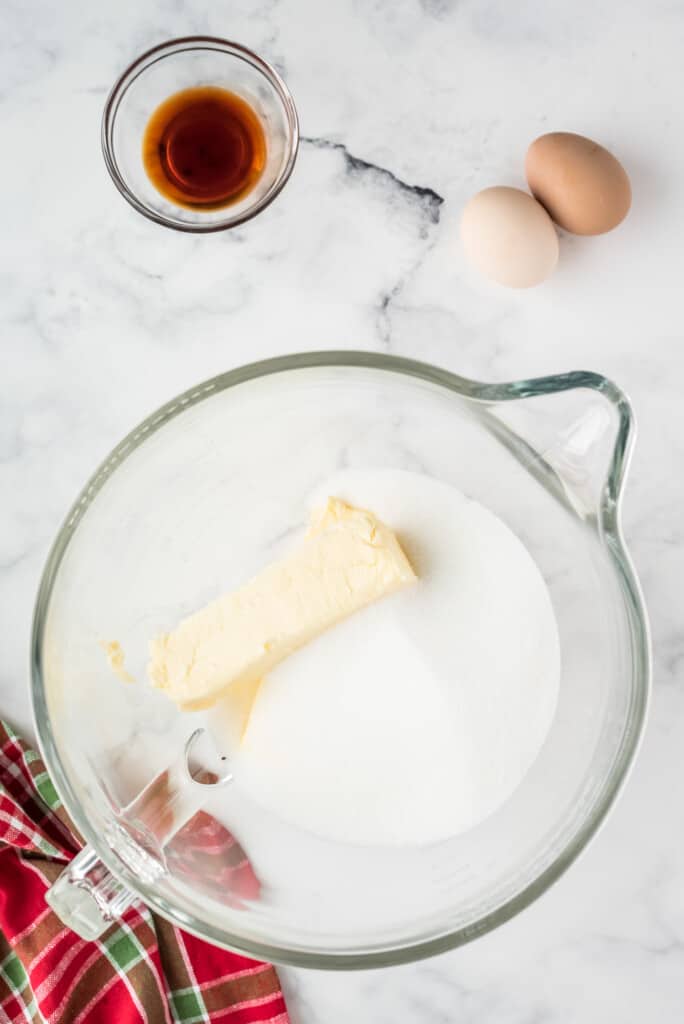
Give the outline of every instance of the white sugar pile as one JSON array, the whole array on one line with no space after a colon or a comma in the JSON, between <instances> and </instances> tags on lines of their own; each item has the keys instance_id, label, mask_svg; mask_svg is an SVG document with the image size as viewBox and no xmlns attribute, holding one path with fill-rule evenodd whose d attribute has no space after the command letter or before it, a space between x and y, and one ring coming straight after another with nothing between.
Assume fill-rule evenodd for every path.
<instances>
[{"instance_id":1,"label":"white sugar pile","mask_svg":"<svg viewBox=\"0 0 684 1024\"><path fill-rule=\"evenodd\" d=\"M348 472L326 481L314 500L334 495L371 510L395 530L418 575L419 583L366 609L290 657L261 686L235 767L235 784L243 794L287 820L323 836L356 843L424 843L455 835L473 827L502 805L524 778L548 734L557 702L560 672L558 631L547 588L527 549L498 517L449 486L421 474L396 471Z\"/></svg>"}]
</instances>

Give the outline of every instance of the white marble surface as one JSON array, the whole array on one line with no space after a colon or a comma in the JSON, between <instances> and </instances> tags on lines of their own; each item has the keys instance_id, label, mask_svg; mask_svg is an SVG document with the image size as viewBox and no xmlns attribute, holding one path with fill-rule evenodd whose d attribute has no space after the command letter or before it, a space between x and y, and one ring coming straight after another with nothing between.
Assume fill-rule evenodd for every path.
<instances>
[{"instance_id":1,"label":"white marble surface","mask_svg":"<svg viewBox=\"0 0 684 1024\"><path fill-rule=\"evenodd\" d=\"M460 951L412 967L352 975L283 971L294 1024L401 1021L499 1024L676 1023L684 1012L684 693L680 582L684 573L681 374L684 369L681 302L684 129L681 100L684 6L676 0L588 2L480 0L233 0L94 1L3 0L0 6L0 106L3 213L0 273L2 344L0 589L3 657L0 667L0 710L24 729L30 728L27 659L33 597L46 552L69 503L94 465L132 424L164 400L206 376L263 356L316 347L362 347L418 356L468 375L496 380L578 368L597 369L615 378L633 398L641 428L625 509L625 526L650 606L655 650L655 693L645 745L626 794L601 834L578 864L533 907L497 932ZM294 178L278 202L252 224L220 237L194 238L169 233L134 214L110 185L99 151L99 120L106 90L130 57L166 37L196 32L224 35L254 47L281 67L299 104L304 140ZM612 147L629 169L634 185L634 211L618 232L595 240L563 238L560 270L546 286L526 293L506 292L475 278L462 262L457 229L460 207L473 190L494 183L522 184L523 151L535 135L554 128L582 131Z\"/></svg>"}]
</instances>

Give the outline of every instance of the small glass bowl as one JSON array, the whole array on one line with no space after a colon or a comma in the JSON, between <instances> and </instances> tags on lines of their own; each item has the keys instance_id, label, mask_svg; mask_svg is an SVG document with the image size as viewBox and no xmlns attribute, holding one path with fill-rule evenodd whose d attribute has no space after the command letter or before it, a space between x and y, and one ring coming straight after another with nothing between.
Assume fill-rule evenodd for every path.
<instances>
[{"instance_id":1,"label":"small glass bowl","mask_svg":"<svg viewBox=\"0 0 684 1024\"><path fill-rule=\"evenodd\" d=\"M650 688L650 637L641 595L621 534L620 509L635 427L629 401L610 380L585 372L498 384L471 381L421 363L368 352L328 352L291 355L232 370L179 395L137 427L107 458L81 492L53 548L41 584L34 624L32 661L34 718L46 764L71 818L88 846L50 901L71 922L83 922L89 902L113 915L129 900L104 873L104 864L121 884L178 927L254 958L314 968L368 968L415 960L468 942L520 912L561 876L595 834L623 786L642 734ZM236 791L205 808L219 815L260 877L263 888L245 894L242 871L226 870L221 844L207 850L204 818L183 819L184 846L176 846L181 789L167 808L175 827L141 845L141 796L150 783L167 786L189 738L204 722L201 712L184 712L145 682L150 637L246 578L274 552L266 546L306 508L312 488L341 467L371 471L410 469L457 488L501 517L528 548L549 586L560 635L562 672L559 704L547 741L534 765L506 804L474 829L437 843L373 847L323 838L269 812ZM99 644L116 636L138 685L115 679ZM435 627L433 644L450 644L453 636ZM316 764L312 764L310 794L317 793Z\"/></svg>"},{"instance_id":2,"label":"small glass bowl","mask_svg":"<svg viewBox=\"0 0 684 1024\"><path fill-rule=\"evenodd\" d=\"M102 144L105 163L118 190L137 211L159 224L182 231L202 233L224 230L240 224L253 217L271 203L289 179L297 156L299 137L298 117L292 96L280 76L265 60L241 45L218 38L195 36L171 40L144 53L127 68L115 84L106 102L102 124ZM146 173L142 157L143 136L150 117L160 104L170 96L184 89L203 85L222 87L244 98L260 117L267 141L267 160L262 176L250 192L232 205L213 210L187 209L174 204L158 191Z\"/></svg>"}]
</instances>

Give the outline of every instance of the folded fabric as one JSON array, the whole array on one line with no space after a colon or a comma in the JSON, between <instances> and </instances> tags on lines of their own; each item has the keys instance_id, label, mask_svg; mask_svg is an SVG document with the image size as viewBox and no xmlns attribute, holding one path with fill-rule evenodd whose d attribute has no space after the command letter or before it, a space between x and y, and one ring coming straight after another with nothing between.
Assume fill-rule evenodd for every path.
<instances>
[{"instance_id":1,"label":"folded fabric","mask_svg":"<svg viewBox=\"0 0 684 1024\"><path fill-rule=\"evenodd\" d=\"M261 1024L288 1024L287 1012L275 968L211 945L185 933L137 903L97 941L84 941L66 927L45 903L45 892L82 845L37 752L29 748L5 722L0 724L0 1021L44 1024ZM207 815L205 825L214 848L236 848L233 838ZM244 857L236 866L244 885Z\"/></svg>"}]
</instances>

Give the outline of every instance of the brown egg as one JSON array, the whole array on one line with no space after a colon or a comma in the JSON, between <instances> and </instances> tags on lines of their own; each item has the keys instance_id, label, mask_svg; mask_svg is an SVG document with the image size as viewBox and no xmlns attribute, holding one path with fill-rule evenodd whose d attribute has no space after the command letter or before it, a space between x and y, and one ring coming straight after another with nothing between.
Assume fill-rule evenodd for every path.
<instances>
[{"instance_id":1,"label":"brown egg","mask_svg":"<svg viewBox=\"0 0 684 1024\"><path fill-rule=\"evenodd\" d=\"M530 189L559 226L570 232L581 235L596 235L612 230L626 217L631 204L631 189L629 179L624 169L614 156L596 142L576 134L565 132L553 132L537 138L529 147L526 158L526 174Z\"/></svg>"}]
</instances>

